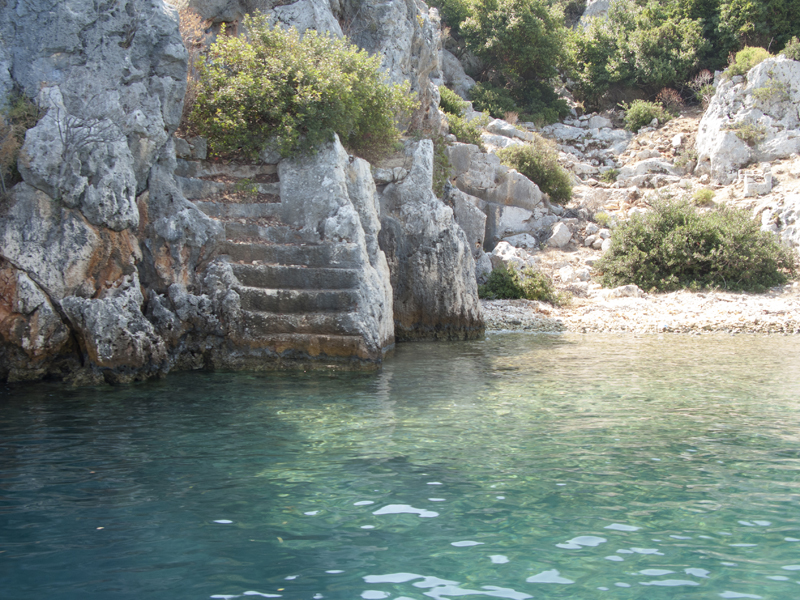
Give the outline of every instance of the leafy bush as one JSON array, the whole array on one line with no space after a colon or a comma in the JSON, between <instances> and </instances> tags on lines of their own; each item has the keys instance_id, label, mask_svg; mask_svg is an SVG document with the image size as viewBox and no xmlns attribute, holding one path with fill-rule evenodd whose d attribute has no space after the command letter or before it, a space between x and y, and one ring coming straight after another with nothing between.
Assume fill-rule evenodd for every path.
<instances>
[{"instance_id":1,"label":"leafy bush","mask_svg":"<svg viewBox=\"0 0 800 600\"><path fill-rule=\"evenodd\" d=\"M613 231L611 247L594 266L602 273L601 280L604 286L635 284L645 290L667 291L683 288L722 288L732 290L759 291L784 283L796 270L796 261L793 251L780 245L775 236L761 230L746 211L728 208L701 213L687 201L662 201L653 203L653 210L641 215L636 215Z\"/></svg>"},{"instance_id":2,"label":"leafy bush","mask_svg":"<svg viewBox=\"0 0 800 600\"><path fill-rule=\"evenodd\" d=\"M558 5L548 6L549 0L473 0L470 15L461 25L460 30L468 49L483 61L485 67L479 77L479 84L471 90L470 98L477 109L488 112L496 118L502 118L507 111L531 116L529 120L552 122L569 113L568 105L559 98L550 82L558 73L557 69L567 62L567 49L563 12Z\"/></svg>"},{"instance_id":3,"label":"leafy bush","mask_svg":"<svg viewBox=\"0 0 800 600\"><path fill-rule=\"evenodd\" d=\"M765 138L766 132L765 126L746 122L739 122L729 125L728 129L733 131L737 137L752 147L754 147Z\"/></svg>"},{"instance_id":4,"label":"leafy bush","mask_svg":"<svg viewBox=\"0 0 800 600\"><path fill-rule=\"evenodd\" d=\"M511 96L509 91L503 88L487 82L479 82L469 91L469 96L475 109L480 111L489 113L493 118L502 118L508 112L518 112L519 108L516 102Z\"/></svg>"},{"instance_id":5,"label":"leafy bush","mask_svg":"<svg viewBox=\"0 0 800 600\"><path fill-rule=\"evenodd\" d=\"M624 119L626 128L634 132L638 132L641 128L649 125L655 117L661 125L669 120L673 117L665 110L663 106L657 103L640 100L635 100L629 105L623 104L619 105L625 110L625 115Z\"/></svg>"},{"instance_id":6,"label":"leafy bush","mask_svg":"<svg viewBox=\"0 0 800 600\"><path fill-rule=\"evenodd\" d=\"M561 204L569 201L572 193L571 175L557 163L558 153L554 144L538 135L534 134L533 141L529 144L510 146L497 151L497 155L503 164L516 170L538 185L541 190L549 195L551 201Z\"/></svg>"},{"instance_id":7,"label":"leafy bush","mask_svg":"<svg viewBox=\"0 0 800 600\"><path fill-rule=\"evenodd\" d=\"M4 195L10 187L21 180L17 167L17 161L27 130L35 126L39 118L39 109L28 97L19 92L14 92L7 98L6 107L0 115L0 190Z\"/></svg>"},{"instance_id":8,"label":"leafy bush","mask_svg":"<svg viewBox=\"0 0 800 600\"><path fill-rule=\"evenodd\" d=\"M456 136L459 142L477 145L482 151L486 151L481 137L482 129L489 123L488 117L478 117L468 120L464 117L448 114L448 122L450 133Z\"/></svg>"},{"instance_id":9,"label":"leafy bush","mask_svg":"<svg viewBox=\"0 0 800 600\"><path fill-rule=\"evenodd\" d=\"M729 52L747 46L756 46L782 48L792 36L800 34L800 4L795 0L719 0L718 35L720 39L720 49Z\"/></svg>"},{"instance_id":10,"label":"leafy bush","mask_svg":"<svg viewBox=\"0 0 800 600\"><path fill-rule=\"evenodd\" d=\"M611 217L608 213L604 211L600 211L594 215L593 220L599 225L604 228L608 228L611 222Z\"/></svg>"},{"instance_id":11,"label":"leafy bush","mask_svg":"<svg viewBox=\"0 0 800 600\"><path fill-rule=\"evenodd\" d=\"M603 172L600 176L600 181L610 184L616 182L619 175L619 170L615 168L611 168Z\"/></svg>"},{"instance_id":12,"label":"leafy bush","mask_svg":"<svg viewBox=\"0 0 800 600\"><path fill-rule=\"evenodd\" d=\"M781 52L783 54L788 58L793 60L800 61L800 41L797 36L793 36Z\"/></svg>"},{"instance_id":13,"label":"leafy bush","mask_svg":"<svg viewBox=\"0 0 800 600\"><path fill-rule=\"evenodd\" d=\"M500 299L522 299L542 301L557 305L567 303L567 297L563 294L556 292L550 279L543 273L534 270L529 267L520 271L513 266L502 265L492 271L488 278L487 283L478 287L479 298L495 300Z\"/></svg>"},{"instance_id":14,"label":"leafy bush","mask_svg":"<svg viewBox=\"0 0 800 600\"><path fill-rule=\"evenodd\" d=\"M607 19L595 19L588 27L572 32L570 43L573 59L572 65L573 75L577 82L578 97L590 106L596 106L605 92L613 85L643 87L652 93L664 87L681 87L699 64L699 58L705 46L700 20L682 15L673 3L652 0L646 3L633 0L618 0L610 5Z\"/></svg>"},{"instance_id":15,"label":"leafy bush","mask_svg":"<svg viewBox=\"0 0 800 600\"><path fill-rule=\"evenodd\" d=\"M460 96L442 84L438 89L440 94L440 102L439 106L442 111L449 114L462 117L468 105Z\"/></svg>"},{"instance_id":16,"label":"leafy bush","mask_svg":"<svg viewBox=\"0 0 800 600\"><path fill-rule=\"evenodd\" d=\"M739 75L745 75L755 66L772 56L767 50L759 47L746 47L736 53L728 68L726 68L722 75L728 78Z\"/></svg>"},{"instance_id":17,"label":"leafy bush","mask_svg":"<svg viewBox=\"0 0 800 600\"><path fill-rule=\"evenodd\" d=\"M692 198L693 203L698 206L708 206L713 205L713 199L715 195L714 191L708 188L703 188L696 191Z\"/></svg>"},{"instance_id":18,"label":"leafy bush","mask_svg":"<svg viewBox=\"0 0 800 600\"><path fill-rule=\"evenodd\" d=\"M342 40L308 30L302 36L294 29L271 28L265 15L258 14L243 18L248 38L220 34L199 67L199 91L191 118L200 133L208 137L210 149L216 154L233 155L254 158L268 141L284 156L313 149L338 134L343 144L358 155L373 158L390 151L400 136L395 124L397 116L411 110L413 103L406 87L387 85L380 69L380 57L373 57Z\"/></svg>"}]
</instances>

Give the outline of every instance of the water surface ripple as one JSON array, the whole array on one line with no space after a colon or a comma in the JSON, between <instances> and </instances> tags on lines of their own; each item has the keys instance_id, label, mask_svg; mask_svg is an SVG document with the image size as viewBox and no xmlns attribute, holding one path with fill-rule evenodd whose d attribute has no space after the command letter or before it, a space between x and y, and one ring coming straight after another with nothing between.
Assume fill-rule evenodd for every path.
<instances>
[{"instance_id":1,"label":"water surface ripple","mask_svg":"<svg viewBox=\"0 0 800 600\"><path fill-rule=\"evenodd\" d=\"M0 398L0 596L17 599L184 599L277 597L301 600L508 598L683 600L717 598L797 599L800 592L800 339L789 337L587 336L495 334L475 343L401 345L380 373L188 373L129 387L80 389L44 384L5 387Z\"/></svg>"}]
</instances>

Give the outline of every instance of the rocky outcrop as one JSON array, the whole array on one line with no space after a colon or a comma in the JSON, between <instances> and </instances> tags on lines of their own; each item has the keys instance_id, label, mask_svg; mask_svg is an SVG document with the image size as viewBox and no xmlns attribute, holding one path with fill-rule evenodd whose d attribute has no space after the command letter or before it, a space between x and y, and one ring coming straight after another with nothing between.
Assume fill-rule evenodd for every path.
<instances>
[{"instance_id":1,"label":"rocky outcrop","mask_svg":"<svg viewBox=\"0 0 800 600\"><path fill-rule=\"evenodd\" d=\"M800 151L800 117L797 107L800 102L800 62L779 56L764 61L749 71L746 77L738 76L719 81L715 94L700 123L696 144L699 172L708 172L715 183L728 184L737 179L739 169L750 163L779 159Z\"/></svg>"},{"instance_id":2,"label":"rocky outcrop","mask_svg":"<svg viewBox=\"0 0 800 600\"><path fill-rule=\"evenodd\" d=\"M79 382L126 382L180 369L214 368L257 369L310 364L377 366L397 335L402 339L474 337L484 331L477 296L473 252L479 257L486 216L476 205L484 200L461 194L457 213L472 237L468 242L451 209L432 194L432 144L416 144L408 169L387 171L382 198L387 211L381 222L379 197L370 164L348 155L337 139L309 156L283 160L265 151L260 164L227 164L207 160L203 139L176 139L187 73L187 55L178 32L176 11L158 0L123 1L101 10L87 0L52 3L31 1L0 7L0 89L20 88L37 101L42 118L27 134L18 166L24 180L7 194L0 216L0 378L14 380L59 377ZM409 81L424 101L417 121L436 130L438 94L431 77L438 76L439 15L416 0L352 4L310 0L272 6L210 0L192 4L209 21L233 22L255 8L270 9L276 23L355 36L363 47L381 54L391 82Z\"/></svg>"},{"instance_id":3,"label":"rocky outcrop","mask_svg":"<svg viewBox=\"0 0 800 600\"><path fill-rule=\"evenodd\" d=\"M433 165L433 144L429 139L409 145L407 150L414 159L407 178L398 183L388 184L381 196L381 218L380 245L386 254L390 269L394 299L395 331L398 341L421 339L471 339L482 335L484 327L477 294L475 267L469 241L455 220L452 209L437 198L432 191Z\"/></svg>"},{"instance_id":4,"label":"rocky outcrop","mask_svg":"<svg viewBox=\"0 0 800 600\"><path fill-rule=\"evenodd\" d=\"M518 172L503 165L495 154L482 153L476 145L455 143L447 148L448 157L452 166L452 183L462 192L472 199L477 197L478 201L472 201L487 217L485 234L483 239L484 249L490 253L500 239L517 234L526 233L537 235L558 219L549 214L549 210L542 193L536 185Z\"/></svg>"},{"instance_id":5,"label":"rocky outcrop","mask_svg":"<svg viewBox=\"0 0 800 600\"><path fill-rule=\"evenodd\" d=\"M590 0L586 3L586 7L580 21L580 26L585 27L591 23L591 18L606 18L612 0Z\"/></svg>"},{"instance_id":6,"label":"rocky outcrop","mask_svg":"<svg viewBox=\"0 0 800 600\"><path fill-rule=\"evenodd\" d=\"M445 85L465 100L469 99L469 92L476 84L475 80L466 74L462 65L458 58L446 49L439 52L439 61L441 73L441 83Z\"/></svg>"}]
</instances>

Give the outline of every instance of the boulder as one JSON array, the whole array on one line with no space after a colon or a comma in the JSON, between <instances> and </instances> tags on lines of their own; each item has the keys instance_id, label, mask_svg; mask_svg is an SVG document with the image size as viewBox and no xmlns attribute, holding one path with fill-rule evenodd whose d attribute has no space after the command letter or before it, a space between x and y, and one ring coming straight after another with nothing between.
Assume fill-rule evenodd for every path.
<instances>
[{"instance_id":1,"label":"boulder","mask_svg":"<svg viewBox=\"0 0 800 600\"><path fill-rule=\"evenodd\" d=\"M343 33L340 25L333 13L331 0L299 0L293 3L277 5L273 10L273 20L287 27L293 27L302 32L312 28L321 33L329 33L342 38Z\"/></svg>"},{"instance_id":2,"label":"boulder","mask_svg":"<svg viewBox=\"0 0 800 600\"><path fill-rule=\"evenodd\" d=\"M442 79L442 83L451 89L463 99L468 100L470 89L476 85L476 81L467 75L457 57L447 50L441 50L439 54L439 61L441 69Z\"/></svg>"},{"instance_id":3,"label":"boulder","mask_svg":"<svg viewBox=\"0 0 800 600\"><path fill-rule=\"evenodd\" d=\"M572 235L568 226L562 222L557 222L553 227L552 232L546 243L550 246L560 248L562 248L570 242Z\"/></svg>"},{"instance_id":4,"label":"boulder","mask_svg":"<svg viewBox=\"0 0 800 600\"><path fill-rule=\"evenodd\" d=\"M380 247L387 255L394 294L394 310L395 332L398 341L420 339L470 339L483 335L484 325L477 293L475 266L470 243L456 221L452 209L436 198L432 190L433 170L433 144L429 139L409 144L408 150L413 160L408 177L400 183L389 184L381 195L381 218Z\"/></svg>"},{"instance_id":5,"label":"boulder","mask_svg":"<svg viewBox=\"0 0 800 600\"><path fill-rule=\"evenodd\" d=\"M449 146L446 151L452 167L453 182L461 191L490 203L519 207L531 211L542 207L544 197L538 186L516 171L502 165L497 155L482 153L476 145L455 143Z\"/></svg>"},{"instance_id":6,"label":"boulder","mask_svg":"<svg viewBox=\"0 0 800 600\"><path fill-rule=\"evenodd\" d=\"M781 55L766 60L752 68L745 78L733 78L721 81L700 123L696 141L699 170L708 172L715 183L728 184L736 180L738 170L752 162L770 161L786 157L800 150L800 116L796 108L800 100L800 62L790 60Z\"/></svg>"},{"instance_id":7,"label":"boulder","mask_svg":"<svg viewBox=\"0 0 800 600\"><path fill-rule=\"evenodd\" d=\"M472 250L473 258L477 261L483 253L483 249L487 218L485 213L480 207L486 204L482 200L464 193L451 186L446 190L445 201L452 206L456 221L465 234Z\"/></svg>"},{"instance_id":8,"label":"boulder","mask_svg":"<svg viewBox=\"0 0 800 600\"><path fill-rule=\"evenodd\" d=\"M586 7L580 20L580 26L584 27L588 26L592 18L606 18L612 0L590 0L586 3Z\"/></svg>"},{"instance_id":9,"label":"boulder","mask_svg":"<svg viewBox=\"0 0 800 600\"><path fill-rule=\"evenodd\" d=\"M490 256L492 267L494 269L504 266L509 267L513 267L520 270L524 268L535 267L538 262L536 258L523 249L514 247L506 241L501 241L494 248Z\"/></svg>"},{"instance_id":10,"label":"boulder","mask_svg":"<svg viewBox=\"0 0 800 600\"><path fill-rule=\"evenodd\" d=\"M495 119L486 126L486 129L489 133L513 139L517 139L525 141L533 141L533 134L526 130L522 130L501 119Z\"/></svg>"},{"instance_id":11,"label":"boulder","mask_svg":"<svg viewBox=\"0 0 800 600\"><path fill-rule=\"evenodd\" d=\"M100 299L86 299L73 296L62 300L62 307L73 328L79 336L82 351L91 368L99 371L109 382L125 382L146 377L165 369L167 358L166 347L162 338L156 334L154 327L145 317L141 311L144 299L140 290L138 275L121 279L117 286L106 290Z\"/></svg>"}]
</instances>

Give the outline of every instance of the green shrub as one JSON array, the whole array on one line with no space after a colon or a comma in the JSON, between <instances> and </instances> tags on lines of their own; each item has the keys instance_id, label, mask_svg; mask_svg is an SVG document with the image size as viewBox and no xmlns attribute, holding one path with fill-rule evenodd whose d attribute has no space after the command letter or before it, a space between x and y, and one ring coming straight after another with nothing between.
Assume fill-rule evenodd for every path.
<instances>
[{"instance_id":1,"label":"green shrub","mask_svg":"<svg viewBox=\"0 0 800 600\"><path fill-rule=\"evenodd\" d=\"M611 168L603 172L600 176L600 181L610 184L616 182L619 174L619 170L615 168Z\"/></svg>"},{"instance_id":2,"label":"green shrub","mask_svg":"<svg viewBox=\"0 0 800 600\"><path fill-rule=\"evenodd\" d=\"M483 61L484 68L479 77L480 83L471 91L470 98L477 109L488 112L496 118L502 118L506 112L516 112L521 115L530 115L531 119L552 122L569 113L566 103L557 96L551 83L567 60L566 34L563 13L559 5L548 6L551 0L473 0L470 15L462 24L460 30L468 49Z\"/></svg>"},{"instance_id":3,"label":"green shrub","mask_svg":"<svg viewBox=\"0 0 800 600\"><path fill-rule=\"evenodd\" d=\"M507 112L515 112L519 113L519 108L516 102L511 96L509 91L501 87L499 87L487 82L479 82L469 91L469 96L476 110L490 114L493 118L502 118Z\"/></svg>"},{"instance_id":4,"label":"green shrub","mask_svg":"<svg viewBox=\"0 0 800 600\"><path fill-rule=\"evenodd\" d=\"M516 170L538 185L542 192L547 193L552 201L561 204L568 202L572 193L572 182L570 174L557 163L558 153L553 143L538 135L534 134L533 141L529 144L510 146L497 151L497 155L503 164Z\"/></svg>"},{"instance_id":5,"label":"green shrub","mask_svg":"<svg viewBox=\"0 0 800 600\"><path fill-rule=\"evenodd\" d=\"M446 149L448 145L442 136L433 137L434 149L433 179L432 188L436 196L441 199L444 194L445 187L449 179L452 168Z\"/></svg>"},{"instance_id":6,"label":"green shrub","mask_svg":"<svg viewBox=\"0 0 800 600\"><path fill-rule=\"evenodd\" d=\"M611 218L609 214L604 211L600 211L594 215L593 220L599 225L603 228L608 228L611 222Z\"/></svg>"},{"instance_id":7,"label":"green shrub","mask_svg":"<svg viewBox=\"0 0 800 600\"><path fill-rule=\"evenodd\" d=\"M612 231L612 246L594 266L601 272L602 285L612 287L633 283L645 290L667 291L683 288L720 288L732 290L759 291L784 283L796 270L796 260L793 251L781 245L773 234L760 231L759 225L745 211L727 208L702 213L686 201L655 201L652 211L633 217Z\"/></svg>"},{"instance_id":8,"label":"green shrub","mask_svg":"<svg viewBox=\"0 0 800 600\"><path fill-rule=\"evenodd\" d=\"M638 132L641 128L650 124L655 117L661 125L669 120L673 117L665 110L663 106L657 103L640 100L635 100L629 105L624 104L619 105L625 110L625 115L624 119L626 128L634 132Z\"/></svg>"},{"instance_id":9,"label":"green shrub","mask_svg":"<svg viewBox=\"0 0 800 600\"><path fill-rule=\"evenodd\" d=\"M752 147L754 147L766 137L766 127L762 125L746 122L738 122L728 126L727 129L733 131L737 137Z\"/></svg>"},{"instance_id":10,"label":"green shrub","mask_svg":"<svg viewBox=\"0 0 800 600\"><path fill-rule=\"evenodd\" d=\"M20 92L15 91L10 94L0 115L0 192L5 194L9 188L22 179L17 169L17 161L27 130L35 126L39 118L39 109L29 98Z\"/></svg>"},{"instance_id":11,"label":"green shrub","mask_svg":"<svg viewBox=\"0 0 800 600\"><path fill-rule=\"evenodd\" d=\"M301 35L294 29L271 28L265 15L257 14L243 18L247 38L220 34L199 67L198 95L191 117L198 131L209 139L209 148L216 154L255 158L269 140L283 156L313 149L337 133L345 146L360 156L375 158L391 150L400 135L395 124L397 116L412 110L413 102L406 87L388 85L380 68L380 57L373 57L342 40L310 30Z\"/></svg>"},{"instance_id":12,"label":"green shrub","mask_svg":"<svg viewBox=\"0 0 800 600\"><path fill-rule=\"evenodd\" d=\"M800 4L795 0L719 0L718 35L720 39L720 49L726 52L734 51L745 46L756 46L782 48L792 36L800 34Z\"/></svg>"},{"instance_id":13,"label":"green shrub","mask_svg":"<svg viewBox=\"0 0 800 600\"><path fill-rule=\"evenodd\" d=\"M706 47L701 20L682 15L675 2L618 0L610 5L607 19L595 19L588 27L575 30L570 36L573 78L577 81L577 95L589 106L598 106L603 95L613 85L643 87L652 93L664 88L681 88L699 64L700 56Z\"/></svg>"},{"instance_id":14,"label":"green shrub","mask_svg":"<svg viewBox=\"0 0 800 600\"><path fill-rule=\"evenodd\" d=\"M790 87L788 83L779 81L774 78L771 70L768 76L768 80L765 85L752 91L752 95L762 106L776 102L787 102L791 100Z\"/></svg>"},{"instance_id":15,"label":"green shrub","mask_svg":"<svg viewBox=\"0 0 800 600\"><path fill-rule=\"evenodd\" d=\"M440 95L440 102L439 106L442 111L451 115L463 116L466 110L468 103L459 96L453 91L443 85L438 87Z\"/></svg>"},{"instance_id":16,"label":"green shrub","mask_svg":"<svg viewBox=\"0 0 800 600\"><path fill-rule=\"evenodd\" d=\"M534 270L529 267L520 271L513 266L502 265L492 271L488 278L487 283L478 287L479 298L494 300L501 299L522 299L542 301L557 305L568 303L568 297L564 294L556 292L550 279L543 273Z\"/></svg>"},{"instance_id":17,"label":"green shrub","mask_svg":"<svg viewBox=\"0 0 800 600\"><path fill-rule=\"evenodd\" d=\"M723 76L728 78L739 75L745 75L755 66L772 56L768 51L763 48L757 47L746 47L736 53L734 58L729 66L723 71Z\"/></svg>"},{"instance_id":18,"label":"green shrub","mask_svg":"<svg viewBox=\"0 0 800 600\"><path fill-rule=\"evenodd\" d=\"M788 58L793 60L800 61L800 41L797 36L793 36L781 52L783 54Z\"/></svg>"},{"instance_id":19,"label":"green shrub","mask_svg":"<svg viewBox=\"0 0 800 600\"><path fill-rule=\"evenodd\" d=\"M692 198L692 202L698 206L709 206L713 205L713 199L715 195L714 191L708 188L703 188L696 191Z\"/></svg>"},{"instance_id":20,"label":"green shrub","mask_svg":"<svg viewBox=\"0 0 800 600\"><path fill-rule=\"evenodd\" d=\"M488 117L477 117L469 121L464 117L453 115L448 115L448 122L450 133L456 136L459 142L477 145L481 150L486 151L481 138L482 129L489 123Z\"/></svg>"}]
</instances>

